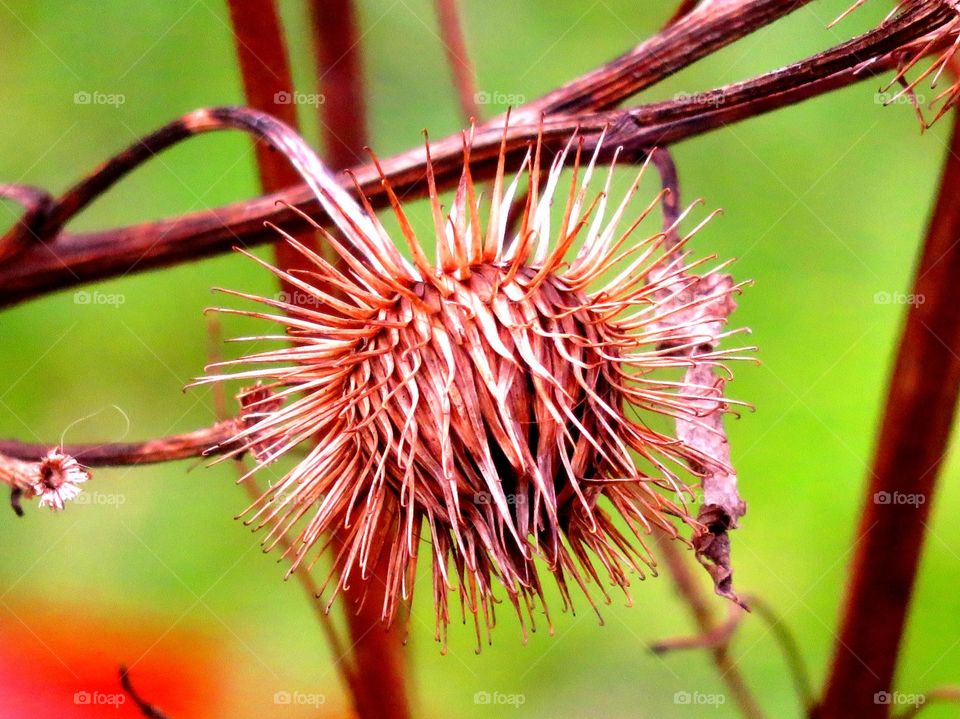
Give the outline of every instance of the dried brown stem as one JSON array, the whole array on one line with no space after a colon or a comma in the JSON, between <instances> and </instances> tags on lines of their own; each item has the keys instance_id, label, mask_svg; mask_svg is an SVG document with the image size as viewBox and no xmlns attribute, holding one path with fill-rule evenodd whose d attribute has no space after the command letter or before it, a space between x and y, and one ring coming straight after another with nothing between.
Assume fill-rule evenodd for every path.
<instances>
[{"instance_id":1,"label":"dried brown stem","mask_svg":"<svg viewBox=\"0 0 960 719\"><path fill-rule=\"evenodd\" d=\"M131 169L163 149L206 128L186 128L174 122L114 159L61 197L50 210L38 234L44 245L35 244L21 253L17 263L0 264L0 306L90 280L209 255L237 244L249 245L276 239L262 224L266 219L298 232L305 224L291 209L275 204L281 199L320 219L322 215L305 187L175 219L80 235L61 233L64 223ZM897 64L893 51L943 23L946 17L938 6L924 5L861 37L789 67L691 99L679 99L629 110L577 115L548 115L544 127L547 149L554 152L577 129L594 142L604 127L612 127L610 147L619 141L635 152L671 143L850 84ZM742 4L738 12L694 13L607 66L517 110L508 139L511 161L518 162L528 143L536 136L541 112L556 113L568 107L600 107L655 82L703 55L705 46L715 49L790 11L795 5L758 0ZM425 151L415 148L383 162L385 173L399 195L423 194ZM471 159L475 178L482 179L494 174L501 118L478 127ZM433 151L439 185L449 187L457 180L462 160L461 139L457 134L435 144ZM358 181L376 208L387 202L374 167L365 165L357 169ZM607 88L600 97L592 95L590 82L608 78L596 86ZM684 49L663 55L664 43ZM861 60L876 59L867 68L860 67ZM698 40L708 44L690 47Z\"/></svg>"},{"instance_id":2,"label":"dried brown stem","mask_svg":"<svg viewBox=\"0 0 960 719\"><path fill-rule=\"evenodd\" d=\"M711 11L687 14L632 50L599 68L580 77L543 97L516 110L514 115L518 121L536 122L541 114L573 114L614 108L625 99L655 84L704 57L808 4L811 0L753 0L733 6L723 5Z\"/></svg>"},{"instance_id":3,"label":"dried brown stem","mask_svg":"<svg viewBox=\"0 0 960 719\"><path fill-rule=\"evenodd\" d=\"M960 123L955 119L950 150L947 155L939 196L928 230L911 292L924 301L910 305L891 377L885 412L857 532L854 558L832 665L822 702L812 715L821 719L888 717L889 706L873 699L878 692L890 692L918 569L941 462L946 451L960 388L960 306L955 299L955 282L960 270L960 206L955 199L960 191Z\"/></svg>"},{"instance_id":4,"label":"dried brown stem","mask_svg":"<svg viewBox=\"0 0 960 719\"><path fill-rule=\"evenodd\" d=\"M650 155L650 161L657 169L661 179L661 185L666 191L661 200L661 211L663 218L663 229L667 237L668 246L675 247L679 241L679 228L677 224L681 214L680 201L679 179L675 163L670 152L663 148L658 148Z\"/></svg>"}]
</instances>

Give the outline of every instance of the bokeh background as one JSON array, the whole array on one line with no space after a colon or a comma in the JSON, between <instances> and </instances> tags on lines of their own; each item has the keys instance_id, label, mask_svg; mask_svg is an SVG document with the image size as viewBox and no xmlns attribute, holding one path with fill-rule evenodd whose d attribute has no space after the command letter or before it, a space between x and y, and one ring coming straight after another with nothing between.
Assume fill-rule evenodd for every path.
<instances>
[{"instance_id":1,"label":"bokeh background","mask_svg":"<svg viewBox=\"0 0 960 719\"><path fill-rule=\"evenodd\" d=\"M946 124L922 135L909 106L880 107L876 81L867 83L682 143L674 149L686 198L726 209L694 242L698 251L736 257L735 276L757 281L741 298L735 322L751 327L762 365L742 365L729 391L757 408L728 426L749 512L735 538L737 585L773 604L794 633L817 682L825 673L891 358L906 306L889 299L906 292L945 149ZM131 706L85 706L76 692L116 694L116 665L127 663L140 690L173 717L347 716L349 710L320 631L297 585L280 581L283 570L233 516L246 505L231 468L184 462L140 469L99 470L86 502L55 516L29 503L24 519L0 512L0 716L136 716ZM76 3L0 0L0 181L31 183L59 191L139 136L196 107L242 102L225 6L214 0ZM235 254L79 288L116 298L113 304L83 304L72 289L5 310L0 317L0 435L38 441L146 438L201 427L215 417L210 392L181 388L200 372L207 356L209 287L223 285L273 294L271 278ZM605 627L588 611L557 617L555 637L540 632L525 646L506 611L492 646L475 655L470 628L454 628L446 657L433 641L430 591L421 586L409 640L418 717L735 717L732 701L703 652L652 656L648 642L692 630L687 613L666 577L636 585L634 607L618 602L604 609ZM478 88L500 103L483 106L491 114L540 94L634 46L666 21L673 4L662 0L493 0L462 3ZM360 12L373 146L383 156L419 143L421 127L438 137L462 127L429 0L362 0ZM73 230L97 229L216 206L256 194L254 159L248 138L230 133L191 139L134 173L70 225ZM905 646L897 688L910 693L957 681L960 676L960 526L951 516L960 499L960 469L952 454L944 469ZM864 30L888 9L875 2L831 31L825 27L850 0L816 2L644 93L645 100L695 92L790 63ZM734 656L771 717L801 714L784 663L765 625L747 618L733 642ZM282 2L299 91L315 93L305 17L299 1ZM725 704L713 707L678 705L676 692L725 696ZM277 706L275 692L310 693L318 706ZM478 691L522 697L511 706L490 707L475 700ZM77 92L123 96L113 104L77 103ZM300 107L307 137L317 137L313 107ZM957 715L948 705L927 710L930 719ZM8 227L17 209L4 203L0 223ZM244 328L227 321L227 335Z\"/></svg>"}]
</instances>

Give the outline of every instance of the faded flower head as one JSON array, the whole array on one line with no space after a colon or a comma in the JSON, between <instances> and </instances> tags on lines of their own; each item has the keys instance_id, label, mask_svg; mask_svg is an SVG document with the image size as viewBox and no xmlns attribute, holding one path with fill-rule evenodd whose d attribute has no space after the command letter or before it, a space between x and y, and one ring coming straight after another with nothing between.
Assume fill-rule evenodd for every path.
<instances>
[{"instance_id":1,"label":"faded flower head","mask_svg":"<svg viewBox=\"0 0 960 719\"><path fill-rule=\"evenodd\" d=\"M290 571L311 566L335 534L339 550L334 596L350 583L363 584L381 561L387 566L382 619L389 622L413 591L418 555L427 546L431 563L438 638L445 641L450 615L448 592L458 590L463 613L473 615L479 643L481 627L492 628L495 588L500 585L522 621L544 602L543 571L553 574L566 609L578 587L595 606L594 592L609 602L608 586L628 591L631 573L642 578L656 567L646 540L654 529L676 538L675 519L690 526L695 541L719 530L692 516L687 505L707 478L735 497L733 509L718 511L727 528L743 513L722 434L723 390L726 352L715 349L736 288L727 276L713 272L698 276L675 226L638 241L634 230L662 198L654 197L639 213L631 207L643 170L623 198L610 198L612 166L600 193L588 194L601 146L581 164L582 145L571 142L542 174L539 142L509 186L505 186L503 149L489 206L480 200L467 161L450 212L445 216L428 163L436 262L428 262L422 242L385 179L384 183L411 257L404 258L365 200L362 208L336 184L312 155L294 158L340 233L323 235L341 258L336 267L287 235L314 270L285 272L252 258L315 302L294 304L227 291L266 306L262 311L220 310L269 320L285 329L279 348L212 365L202 382L258 382L241 394L242 418L226 457L252 451L259 470L302 443L310 443L309 454L247 510L247 522L266 529L265 549L294 529ZM507 216L523 175L530 186L515 230ZM561 170L572 158L573 176L569 188L560 190ZM550 215L554 201L564 203L560 221Z\"/></svg>"},{"instance_id":2,"label":"faded flower head","mask_svg":"<svg viewBox=\"0 0 960 719\"><path fill-rule=\"evenodd\" d=\"M39 502L40 507L47 506L55 510L64 510L65 502L76 498L82 491L79 485L90 479L90 475L79 463L74 457L64 454L58 449L53 449L37 464L36 479L33 488L35 495L40 497Z\"/></svg>"}]
</instances>

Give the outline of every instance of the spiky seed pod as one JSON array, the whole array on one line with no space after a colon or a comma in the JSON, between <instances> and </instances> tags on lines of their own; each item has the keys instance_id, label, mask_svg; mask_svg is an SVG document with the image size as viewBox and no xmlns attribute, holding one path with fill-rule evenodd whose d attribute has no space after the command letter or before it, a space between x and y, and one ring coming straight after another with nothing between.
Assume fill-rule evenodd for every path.
<instances>
[{"instance_id":1,"label":"spiky seed pod","mask_svg":"<svg viewBox=\"0 0 960 719\"><path fill-rule=\"evenodd\" d=\"M382 618L389 622L413 591L418 554L429 532L437 633L443 643L451 617L447 593L458 588L463 610L473 615L477 636L494 625L494 587L500 584L523 622L544 599L541 566L555 576L565 607L572 606L571 583L580 588L594 607L590 583L609 601L608 584L628 592L631 572L642 577L656 566L644 538L655 529L677 537L674 517L691 526L694 536L708 532L686 509L701 472L731 472L725 461L657 426L656 415L714 435L727 405L720 382L689 385L676 370L717 367L728 354L714 349L735 288L730 282L702 283L674 230L634 242L632 234L661 198L654 198L639 214L630 207L644 170L619 202L610 199L612 165L601 193L587 200L600 146L582 168L582 143L568 145L542 177L539 144L506 188L502 147L489 209L485 213L469 170L469 143L465 140L464 171L449 214L444 216L429 162L427 168L437 258L432 264L387 180L383 180L411 259L402 256L368 204L358 206L302 147L293 156L339 232L337 238L317 226L342 260L336 267L285 234L315 269L289 273L249 256L313 301L295 304L224 290L268 307L262 311L219 310L269 320L286 332L255 339L283 340L288 346L213 365L199 382L257 381L257 388L242 395L243 421L227 457L251 450L258 460L252 474L303 442L315 443L306 456L247 510L247 522L266 529L265 550L295 529L290 571L311 567L334 533L341 549L333 598L350 582L363 583L380 560L388 561ZM516 231L509 229L507 215L525 173L530 188ZM562 167L572 158L573 178L566 194L559 189ZM550 216L556 198L566 201L559 225Z\"/></svg>"}]
</instances>

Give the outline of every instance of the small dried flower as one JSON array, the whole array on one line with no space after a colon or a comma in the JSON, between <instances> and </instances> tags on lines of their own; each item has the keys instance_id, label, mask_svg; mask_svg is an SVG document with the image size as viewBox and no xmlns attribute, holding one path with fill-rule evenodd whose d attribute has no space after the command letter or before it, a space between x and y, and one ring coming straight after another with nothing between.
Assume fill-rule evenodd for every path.
<instances>
[{"instance_id":1,"label":"small dried flower","mask_svg":"<svg viewBox=\"0 0 960 719\"><path fill-rule=\"evenodd\" d=\"M715 349L737 286L714 271L698 277L675 227L629 245L632 234L661 198L654 198L639 214L628 209L644 171L619 202L611 203L612 166L601 192L589 202L587 195L601 146L582 168L582 142L559 153L545 179L541 176L539 143L515 179L505 188L503 148L486 219L469 170L469 146L465 140L464 170L451 210L444 217L429 161L427 168L437 261L433 264L388 181L383 181L411 258L403 257L369 205L357 206L304 147L293 147L294 158L340 233L337 238L317 227L341 258L337 267L285 235L315 269L286 272L252 258L316 302L294 304L224 290L274 309L261 311L219 310L271 321L285 328L285 334L260 337L290 344L210 367L242 366L197 381L264 382L242 396L243 422L225 457L253 450L259 470L303 442L315 442L309 454L247 510L248 522L267 529L266 550L297 528L290 571L311 566L335 533L341 549L334 597L350 582L363 583L380 560L388 565L382 618L390 622L400 600L412 596L418 554L429 533L438 640L445 640L450 615L447 593L457 587L464 613L472 613L477 632L493 627L494 586L502 586L522 622L538 601L546 612L540 564L556 578L565 608L572 605L571 581L595 604L587 585L593 583L608 602L607 583L628 593L631 572L642 577L656 565L644 538L655 529L677 537L673 517L690 526L696 538L711 532L686 509L701 479L714 478L736 497L732 508L717 510L729 527L743 514L719 418L727 409L722 380L713 375L730 352ZM525 170L530 188L515 232L506 219ZM573 178L566 194L559 190L560 175L573 151ZM566 196L560 222L551 217L552 202Z\"/></svg>"},{"instance_id":2,"label":"small dried flower","mask_svg":"<svg viewBox=\"0 0 960 719\"><path fill-rule=\"evenodd\" d=\"M47 506L54 510L60 510L64 509L65 502L76 498L82 491L79 485L89 480L90 476L74 457L64 454L58 449L52 449L41 461L37 467L37 480L33 486L34 494L40 497L39 502L40 507Z\"/></svg>"}]
</instances>

